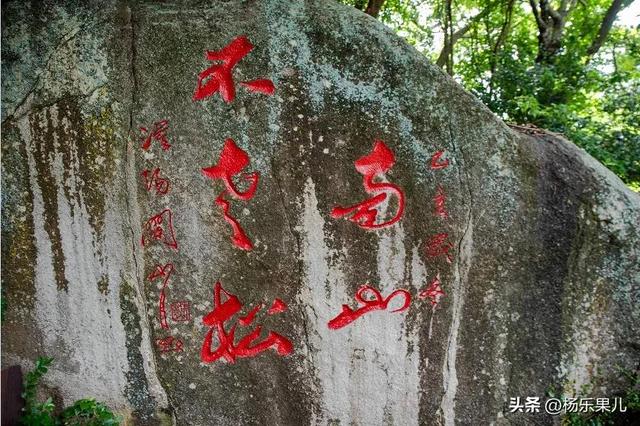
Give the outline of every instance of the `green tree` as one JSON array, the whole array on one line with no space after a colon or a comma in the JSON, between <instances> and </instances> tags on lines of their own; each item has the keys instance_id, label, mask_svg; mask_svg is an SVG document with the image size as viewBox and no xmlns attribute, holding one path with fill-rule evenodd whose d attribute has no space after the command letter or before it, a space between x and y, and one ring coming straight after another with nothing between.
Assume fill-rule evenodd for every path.
<instances>
[{"instance_id":1,"label":"green tree","mask_svg":"<svg viewBox=\"0 0 640 426\"><path fill-rule=\"evenodd\" d=\"M606 165L631 187L640 191L640 119L638 111L640 104L640 28L626 28L616 24L616 18L632 0L431 0L387 0L375 2L379 11L370 14L390 26L478 97L496 114L509 122L535 125L564 135ZM343 1L369 13L369 6L373 1Z\"/></svg>"}]
</instances>

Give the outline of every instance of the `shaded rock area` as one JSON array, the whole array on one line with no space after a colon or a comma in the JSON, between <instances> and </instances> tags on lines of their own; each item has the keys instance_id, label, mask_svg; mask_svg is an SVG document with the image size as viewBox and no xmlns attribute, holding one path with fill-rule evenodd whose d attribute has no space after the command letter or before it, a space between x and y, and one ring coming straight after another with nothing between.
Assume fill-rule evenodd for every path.
<instances>
[{"instance_id":1,"label":"shaded rock area","mask_svg":"<svg viewBox=\"0 0 640 426\"><path fill-rule=\"evenodd\" d=\"M566 395L613 396L623 388L616 369L636 369L640 361L640 198L602 165L568 141L548 133L530 135L510 129L445 74L371 17L330 1L262 1L154 2L8 1L2 3L2 285L7 304L2 330L2 365L30 368L38 355L56 357L45 385L66 404L88 396L106 402L136 424L222 425L249 424L407 424L552 424L559 419L545 414L507 413L509 397L544 396L552 388ZM226 323L226 331L253 307L265 304L250 327L237 326L236 342L262 323L262 338L271 330L291 341L292 352L284 356L272 348L254 356L203 363L200 352L210 327L201 320L214 309L214 286L217 281L243 304L242 313ZM375 140L382 140L396 158L382 180L395 184L404 194L404 212L395 224L371 231L332 214L333 207L353 205L370 197L353 162L371 152ZM258 172L256 193L244 201L228 196L229 210L252 242L253 250L242 250L231 243L232 229L216 201L224 182L207 178L200 169L216 165L228 137L250 158L244 173ZM231 69L237 92L229 104L218 93L193 101L199 73L215 64L204 57L207 50L219 50L243 34L256 46ZM357 288L367 283L386 296L402 288L412 297L408 309L396 313L401 297L336 331L327 325L347 305L355 311ZM154 234L148 219L170 209L176 248L163 215L164 235ZM438 276L444 294L436 306L418 296ZM392 218L400 209L397 195L381 205L376 224ZM269 78L276 88L271 96L238 83ZM159 178L146 187L143 171L158 169L170 185L164 196ZM174 266L168 281L148 277L167 263ZM278 298L288 308L270 316L266 310ZM237 175L232 182L245 192L252 179ZM145 136L159 129L148 150L141 149ZM163 120L170 149L161 148ZM165 297L165 324L160 311L160 294Z\"/></svg>"}]
</instances>

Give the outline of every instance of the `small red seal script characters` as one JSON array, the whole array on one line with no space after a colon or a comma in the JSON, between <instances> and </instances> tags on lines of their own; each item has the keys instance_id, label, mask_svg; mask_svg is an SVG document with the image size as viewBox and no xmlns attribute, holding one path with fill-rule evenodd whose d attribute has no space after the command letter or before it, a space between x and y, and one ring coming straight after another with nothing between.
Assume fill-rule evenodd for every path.
<instances>
[{"instance_id":1,"label":"small red seal script characters","mask_svg":"<svg viewBox=\"0 0 640 426\"><path fill-rule=\"evenodd\" d=\"M173 216L171 210L167 208L160 213L150 218L143 226L143 233L141 239L142 246L146 246L153 240L162 242L163 244L176 250L178 249L178 244L175 236L175 232L173 226Z\"/></svg>"},{"instance_id":2,"label":"small red seal script characters","mask_svg":"<svg viewBox=\"0 0 640 426\"><path fill-rule=\"evenodd\" d=\"M431 159L430 168L433 170L437 170L446 168L450 165L449 159L446 159L442 160L441 157L443 156L444 152L445 151L441 150L433 154L432 158Z\"/></svg>"},{"instance_id":3,"label":"small red seal script characters","mask_svg":"<svg viewBox=\"0 0 640 426\"><path fill-rule=\"evenodd\" d=\"M141 174L144 180L144 185L146 190L150 192L153 187L158 195L165 195L169 190L170 183L168 179L162 178L160 176L160 168L156 168L153 170L145 169Z\"/></svg>"},{"instance_id":4,"label":"small red seal script characters","mask_svg":"<svg viewBox=\"0 0 640 426\"><path fill-rule=\"evenodd\" d=\"M142 139L142 149L146 151L150 148L153 142L159 142L162 150L166 151L170 149L171 145L168 140L166 133L168 129L168 120L165 119L154 123L153 128L149 129L145 127L140 127L141 131L144 135Z\"/></svg>"},{"instance_id":5,"label":"small red seal script characters","mask_svg":"<svg viewBox=\"0 0 640 426\"><path fill-rule=\"evenodd\" d=\"M437 306L440 301L441 297L445 296L445 293L441 287L440 276L439 272L436 277L429 283L427 289L420 292L418 297L422 299L428 299L432 306Z\"/></svg>"}]
</instances>

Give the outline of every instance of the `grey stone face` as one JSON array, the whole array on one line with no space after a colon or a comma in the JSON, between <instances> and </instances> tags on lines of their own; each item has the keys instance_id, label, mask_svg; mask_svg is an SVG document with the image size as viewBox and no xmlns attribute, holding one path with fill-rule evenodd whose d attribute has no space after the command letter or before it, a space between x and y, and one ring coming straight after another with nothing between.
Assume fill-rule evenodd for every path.
<instances>
[{"instance_id":1,"label":"grey stone face","mask_svg":"<svg viewBox=\"0 0 640 426\"><path fill-rule=\"evenodd\" d=\"M85 396L103 400L139 424L427 424L553 424L550 415L506 414L505 405L511 396L541 396L553 387L569 395L611 396L622 388L615 368L634 368L639 364L640 282L640 198L598 162L563 138L542 132L531 135L514 132L432 64L372 18L330 1L266 1L210 2L4 2L2 8L2 280L8 306L2 332L3 367L17 363L28 369L39 354L56 357L45 384L67 404ZM208 330L201 318L213 310L213 285L218 281L244 304L244 310L280 298L289 308L275 316L260 312L254 322L291 340L293 352L285 357L270 349L254 357L203 363L199 354ZM384 178L404 190L405 209L400 221L381 230L367 230L330 214L334 206L355 204L370 197L353 162L369 153L378 138L394 152L396 163ZM232 138L251 160L245 171L260 173L256 194L248 201L231 199L230 211L253 242L254 250L242 251L231 244L231 228L214 202L224 185L203 176L200 169L216 164L226 138ZM233 68L233 80L272 79L276 91L271 97L237 85L235 100L226 104L217 93L201 101L192 101L198 74L213 64L205 59L205 50L218 50L242 34L256 47ZM335 331L326 325L347 305L356 310L355 291L367 282L385 296L400 288L413 296L407 311L392 313L402 302L394 297L386 311L376 310ZM178 251L156 241L141 247L145 222L168 207L172 212ZM165 291L169 330L159 321L160 282L147 279L156 266L170 263L175 267ZM154 143L148 151L141 150L141 129L168 119L169 151ZM171 184L166 196L145 189L140 173L158 167ZM445 294L435 308L418 296L438 274ZM427 254L432 236L446 232L452 260ZM190 303L190 321L174 321L170 305L178 300ZM182 342L183 351L162 352L156 342L170 335ZM449 218L435 216L434 198L442 187ZM433 170L429 163L435 152L442 151L450 166ZM395 198L381 209L379 221L392 216L398 207ZM236 342L253 327L238 327Z\"/></svg>"}]
</instances>

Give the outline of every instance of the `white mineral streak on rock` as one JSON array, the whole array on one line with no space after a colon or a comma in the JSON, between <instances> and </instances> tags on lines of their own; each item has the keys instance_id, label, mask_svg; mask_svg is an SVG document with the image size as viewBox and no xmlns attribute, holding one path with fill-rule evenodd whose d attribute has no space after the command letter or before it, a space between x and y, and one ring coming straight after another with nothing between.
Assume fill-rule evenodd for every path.
<instances>
[{"instance_id":1,"label":"white mineral streak on rock","mask_svg":"<svg viewBox=\"0 0 640 426\"><path fill-rule=\"evenodd\" d=\"M127 359L124 328L120 321L119 295L113 286L119 283L117 257L109 260L113 263L108 267L111 291L105 296L99 292L97 282L105 270L95 252L102 242L94 240L94 233L89 221L89 216L83 203L75 204L75 200L68 200L62 191L63 179L61 153L56 153L50 172L56 181L58 211L49 213L57 215L64 258L65 274L69 282L68 291L59 291L56 286L50 238L45 228L43 195L37 180L37 173L28 118L23 118L18 122L22 137L26 144L28 158L30 185L33 190L33 201L34 235L37 251L35 287L36 295L35 319L43 335L43 353L56 359L45 381L60 388L67 403L90 395L115 407L125 407L127 402L123 392L126 381Z\"/></svg>"},{"instance_id":2,"label":"white mineral streak on rock","mask_svg":"<svg viewBox=\"0 0 640 426\"><path fill-rule=\"evenodd\" d=\"M452 296L452 317L449 334L447 340L447 348L443 365L443 381L444 393L440 407L445 426L455 425L455 400L457 391L458 381L456 369L456 362L458 346L459 332L466 292L466 286L468 275L470 269L473 252L473 218L470 212L464 234L460 243L460 247L457 260L454 264L452 290L450 293Z\"/></svg>"},{"instance_id":3,"label":"white mineral streak on rock","mask_svg":"<svg viewBox=\"0 0 640 426\"><path fill-rule=\"evenodd\" d=\"M602 277L593 278L592 288L582 296L582 300L575 300L575 310L571 317L571 324L567 333L568 351L563 351L559 368L560 375L565 383L564 391L567 396L584 396L586 387L591 383L594 372L598 371L601 348L615 345L614 338L607 332L615 327L607 316L605 310L597 310L598 289L603 287Z\"/></svg>"},{"instance_id":4,"label":"white mineral streak on rock","mask_svg":"<svg viewBox=\"0 0 640 426\"><path fill-rule=\"evenodd\" d=\"M339 312L342 304L347 302L350 296L345 292L344 278L339 264L329 265L330 252L324 241L324 220L318 210L314 183L309 177L306 182L304 194L304 211L301 225L303 232L302 248L305 267L305 284L299 295L306 308L310 321L309 328L313 361L322 388L320 392L323 406L320 413L313 413L325 423L335 420L347 422L351 404L348 386L350 379L349 368L350 364L349 353L344 352L344 342L331 330L327 327L327 322Z\"/></svg>"},{"instance_id":5,"label":"white mineral streak on rock","mask_svg":"<svg viewBox=\"0 0 640 426\"><path fill-rule=\"evenodd\" d=\"M431 304L427 301L422 302L417 297L420 291L426 289L429 282L429 276L422 256L417 246L414 246L411 254L411 274L412 280L414 301L413 301L415 308L419 309L418 313L429 312L430 319L428 335L428 339L431 339L433 326L433 321L435 310L431 308ZM421 314L417 321L418 323L423 320L424 316ZM418 350L418 344L419 340L416 340L416 350ZM428 354L425 361L428 366Z\"/></svg>"},{"instance_id":6,"label":"white mineral streak on rock","mask_svg":"<svg viewBox=\"0 0 640 426\"><path fill-rule=\"evenodd\" d=\"M393 314L389 312L400 303L399 299L393 301L387 312L373 312L360 318L348 326L338 330L330 330L326 324L340 312L343 303L356 308L352 293L345 291L355 283L346 282L339 263L329 264L329 258L336 258L324 242L324 220L318 210L314 184L310 177L306 182L302 223L304 233L303 248L306 275L305 286L300 293L301 300L307 306L313 362L320 385L321 402L320 413L316 413L317 423L327 424L338 421L342 424L382 424L386 422L412 425L418 423L419 386L417 336L406 337L405 326L406 312ZM414 293L413 289L403 281L405 258L403 229L397 225L381 237L378 256L380 283L368 283L381 290L383 296L398 288L404 288ZM410 345L415 349L410 354L408 349Z\"/></svg>"},{"instance_id":7,"label":"white mineral streak on rock","mask_svg":"<svg viewBox=\"0 0 640 426\"><path fill-rule=\"evenodd\" d=\"M399 297L391 302L387 311L371 313L368 330L361 326L358 330L365 352L363 369L364 375L368 371L375 372L386 380L382 384L386 392L374 393L378 397L371 403L375 407L383 408L382 416L365 424L381 424L388 421L398 424L414 425L418 423L420 385L419 380L419 362L418 337L413 333L406 333L406 317L409 310L421 309L417 301L415 288L404 280L406 259L404 231L401 222L381 232L379 239L377 258L379 283L371 283L379 289L384 297L401 287L411 294L413 302L406 311L398 313L390 313L404 301Z\"/></svg>"},{"instance_id":8,"label":"white mineral streak on rock","mask_svg":"<svg viewBox=\"0 0 640 426\"><path fill-rule=\"evenodd\" d=\"M420 290L425 288L427 283L428 276L428 272L422 256L418 247L414 246L412 250L411 257L411 270L412 284L415 290Z\"/></svg>"}]
</instances>

